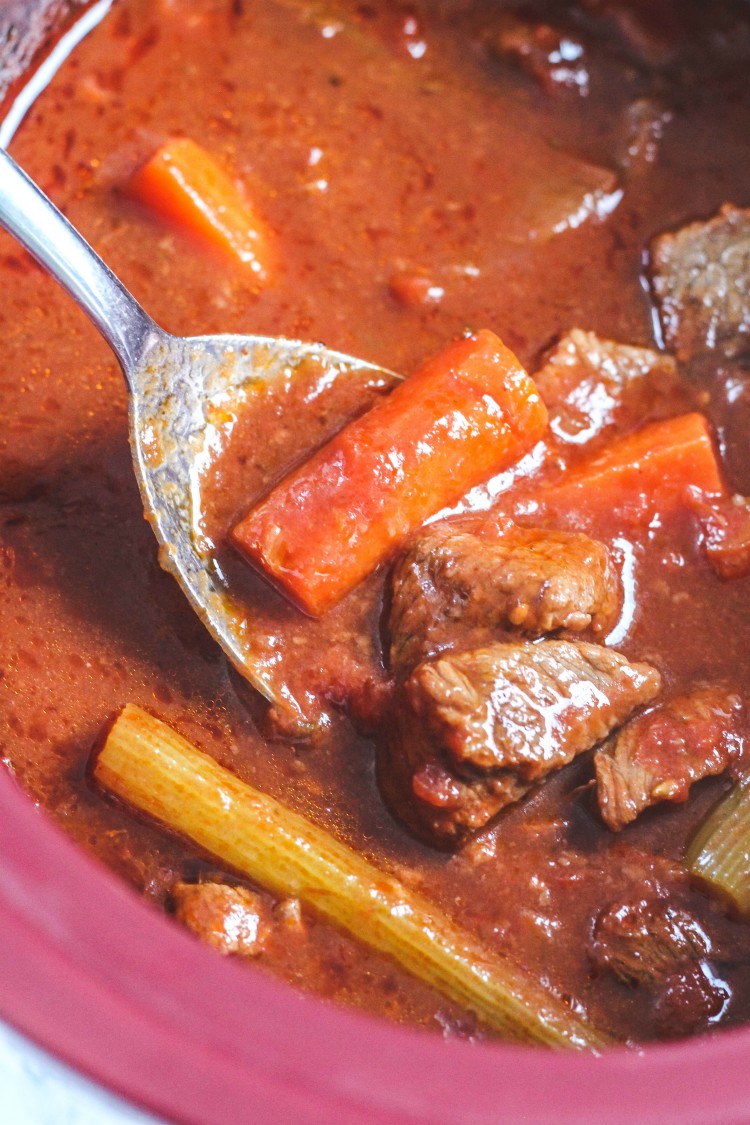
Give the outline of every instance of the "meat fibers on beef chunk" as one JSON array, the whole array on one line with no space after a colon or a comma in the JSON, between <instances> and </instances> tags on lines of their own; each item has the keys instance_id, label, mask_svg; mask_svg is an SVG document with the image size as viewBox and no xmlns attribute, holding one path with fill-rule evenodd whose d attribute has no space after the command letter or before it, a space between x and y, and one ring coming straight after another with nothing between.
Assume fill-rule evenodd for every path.
<instances>
[{"instance_id":1,"label":"meat fibers on beef chunk","mask_svg":"<svg viewBox=\"0 0 750 1125\"><path fill-rule=\"evenodd\" d=\"M467 769L460 771L446 759L442 748L420 724L402 693L386 737L378 746L378 780L382 794L394 813L421 838L438 847L452 847L469 833L481 829L501 809L519 800L530 788L529 783L521 783L513 770L485 772Z\"/></svg>"},{"instance_id":2,"label":"meat fibers on beef chunk","mask_svg":"<svg viewBox=\"0 0 750 1125\"><path fill-rule=\"evenodd\" d=\"M750 350L750 209L742 210L726 204L710 221L691 223L675 233L662 235L653 241L651 249L651 277L666 345L682 360L687 360L707 350L717 350L731 358Z\"/></svg>"},{"instance_id":3,"label":"meat fibers on beef chunk","mask_svg":"<svg viewBox=\"0 0 750 1125\"><path fill-rule=\"evenodd\" d=\"M645 420L681 408L680 382L675 359L648 348L632 346L601 338L594 333L575 328L564 335L548 355L544 364L534 375L534 380L548 411L551 432L562 442L577 444L587 443L613 427L628 428Z\"/></svg>"},{"instance_id":4,"label":"meat fibers on beef chunk","mask_svg":"<svg viewBox=\"0 0 750 1125\"><path fill-rule=\"evenodd\" d=\"M619 581L606 546L583 534L520 528L508 518L490 519L477 531L462 530L449 522L430 527L404 552L394 569L391 582L390 651L391 668L404 674L424 659L447 648L470 648L493 642L503 630L519 629L531 637L562 629L578 632L590 626L596 633L610 627L619 605Z\"/></svg>"},{"instance_id":5,"label":"meat fibers on beef chunk","mask_svg":"<svg viewBox=\"0 0 750 1125\"><path fill-rule=\"evenodd\" d=\"M605 823L615 832L634 820L645 808L664 800L684 801L693 782L708 775L721 773L737 758L742 748L742 705L739 696L721 687L705 686L673 699L663 706L635 719L597 751L594 758L600 811Z\"/></svg>"},{"instance_id":6,"label":"meat fibers on beef chunk","mask_svg":"<svg viewBox=\"0 0 750 1125\"><path fill-rule=\"evenodd\" d=\"M457 653L419 665L405 686L413 710L437 738L455 765L470 764L479 769L513 769L523 782L534 782L602 739L638 705L652 699L659 687L659 675L647 665L632 665L616 651L584 642L550 641L535 644L499 644L483 649Z\"/></svg>"},{"instance_id":7,"label":"meat fibers on beef chunk","mask_svg":"<svg viewBox=\"0 0 750 1125\"><path fill-rule=\"evenodd\" d=\"M250 957L259 956L269 929L269 910L260 896L245 888L210 882L193 884L178 881L171 891L175 917L201 939L222 953Z\"/></svg>"},{"instance_id":8,"label":"meat fibers on beef chunk","mask_svg":"<svg viewBox=\"0 0 750 1125\"><path fill-rule=\"evenodd\" d=\"M681 966L705 958L711 951L711 941L698 922L687 910L667 900L640 899L612 904L601 911L595 921L588 954L595 966L609 970L625 984L656 985Z\"/></svg>"},{"instance_id":9,"label":"meat fibers on beef chunk","mask_svg":"<svg viewBox=\"0 0 750 1125\"><path fill-rule=\"evenodd\" d=\"M729 986L712 970L710 960L723 955L696 917L678 902L665 897L638 899L613 903L601 911L595 920L588 948L589 957L596 968L612 972L623 984L648 990L653 997L654 1020L660 1035L673 1037L693 1033L706 1026L722 1012L731 996Z\"/></svg>"},{"instance_id":10,"label":"meat fibers on beef chunk","mask_svg":"<svg viewBox=\"0 0 750 1125\"><path fill-rule=\"evenodd\" d=\"M660 674L648 664L632 664L614 650L581 641L547 640L537 643L500 643L484 648L451 654L419 665L404 684L402 703L380 763L381 788L395 810L423 836L446 844L484 825L498 810L520 798L537 782L597 743L641 705L650 701L660 689Z\"/></svg>"}]
</instances>

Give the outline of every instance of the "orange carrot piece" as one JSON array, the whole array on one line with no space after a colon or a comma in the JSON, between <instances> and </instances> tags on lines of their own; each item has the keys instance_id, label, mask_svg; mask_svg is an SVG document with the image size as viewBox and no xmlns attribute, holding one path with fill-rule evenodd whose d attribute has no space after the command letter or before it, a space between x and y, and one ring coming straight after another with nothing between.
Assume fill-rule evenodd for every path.
<instances>
[{"instance_id":1,"label":"orange carrot piece","mask_svg":"<svg viewBox=\"0 0 750 1125\"><path fill-rule=\"evenodd\" d=\"M560 478L539 490L538 498L550 512L585 512L595 514L616 511L638 526L648 524L654 517L669 514L689 500L688 489L693 486L710 493L724 493L724 484L706 419L699 413L691 413L651 424L613 441L600 453L575 465Z\"/></svg>"},{"instance_id":2,"label":"orange carrot piece","mask_svg":"<svg viewBox=\"0 0 750 1125\"><path fill-rule=\"evenodd\" d=\"M362 416L352 422L279 485L232 530L232 542L305 610L316 617L334 604L386 558L424 519L457 501L470 488L515 463L545 433L547 412L533 383L515 357L492 332L484 331L452 343Z\"/></svg>"},{"instance_id":3,"label":"orange carrot piece","mask_svg":"<svg viewBox=\"0 0 750 1125\"><path fill-rule=\"evenodd\" d=\"M267 278L269 252L267 230L229 175L211 155L195 142L187 138L173 138L162 145L131 179L130 193L156 213L215 246L250 268L261 282Z\"/></svg>"}]
</instances>

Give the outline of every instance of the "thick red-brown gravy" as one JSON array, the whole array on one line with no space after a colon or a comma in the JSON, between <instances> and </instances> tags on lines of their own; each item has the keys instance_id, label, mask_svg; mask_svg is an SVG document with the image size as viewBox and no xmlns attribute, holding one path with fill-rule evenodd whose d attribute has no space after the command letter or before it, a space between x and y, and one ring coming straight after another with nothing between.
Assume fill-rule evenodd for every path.
<instances>
[{"instance_id":1,"label":"thick red-brown gravy","mask_svg":"<svg viewBox=\"0 0 750 1125\"><path fill-rule=\"evenodd\" d=\"M642 280L644 254L652 235L714 213L723 203L750 204L750 16L744 3L630 4L534 5L585 43L584 58L549 86L492 47L504 5L446 0L408 4L255 0L252 4L123 0L75 53L35 105L13 143L13 155L60 205L159 323L175 333L254 332L317 340L404 373L464 327L492 327L533 371L550 340L576 325L627 343L657 346L651 303ZM130 465L124 384L112 356L81 314L5 234L0 239L3 427L0 436L0 744L4 762L31 795L83 845L161 907L174 881L215 870L203 857L92 791L85 774L92 748L115 711L131 700L169 722L238 775L304 813L434 900L478 935L585 1008L594 1022L629 1041L675 1033L648 993L595 969L587 950L598 910L656 889L692 910L723 954L713 965L726 1003L697 1022L695 1031L750 1019L750 931L689 885L681 862L687 838L728 785L726 778L699 783L685 805L658 807L617 837L604 828L591 795L588 755L566 768L454 855L418 843L386 810L375 780L374 750L337 705L350 686L381 674L380 623L384 575L380 571L314 623L221 546L222 565L252 608L260 648L281 653L286 680L324 721L313 738L290 737L229 665L159 564ZM750 701L748 578L721 583L698 550L696 523L687 515L656 523L638 542L606 519L591 530L632 558L636 611L617 648L660 668L669 695L707 679L726 681ZM151 215L124 191L134 169L169 135L190 135L234 171L273 233L277 269L266 287ZM324 996L458 1035L483 1035L472 1018L377 955L306 915L301 929L278 926L257 963ZM216 467L207 527L216 540L279 475L362 405L336 389L310 408L301 386L261 395ZM750 493L748 371L719 359L681 370L680 408L704 411L714 425L731 488ZM633 121L643 113L658 124L640 142Z\"/></svg>"}]
</instances>

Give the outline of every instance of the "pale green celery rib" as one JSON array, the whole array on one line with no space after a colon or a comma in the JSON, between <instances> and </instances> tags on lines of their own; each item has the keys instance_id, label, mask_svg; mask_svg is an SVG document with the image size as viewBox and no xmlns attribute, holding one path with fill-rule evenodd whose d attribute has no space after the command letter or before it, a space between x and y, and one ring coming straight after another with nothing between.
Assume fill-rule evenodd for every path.
<instances>
[{"instance_id":1,"label":"pale green celery rib","mask_svg":"<svg viewBox=\"0 0 750 1125\"><path fill-rule=\"evenodd\" d=\"M733 789L716 807L698 830L688 848L686 859L691 875L717 897L729 904L736 913L745 918L750 918L750 774L735 785Z\"/></svg>"},{"instance_id":2,"label":"pale green celery rib","mask_svg":"<svg viewBox=\"0 0 750 1125\"><path fill-rule=\"evenodd\" d=\"M106 789L184 836L273 893L300 897L328 919L372 947L397 959L404 968L472 1011L487 1026L514 1041L580 1048L600 1048L610 1039L514 962L487 950L436 907L311 822L240 780L185 740L178 733L139 708L128 705L117 719L95 764L94 776Z\"/></svg>"}]
</instances>

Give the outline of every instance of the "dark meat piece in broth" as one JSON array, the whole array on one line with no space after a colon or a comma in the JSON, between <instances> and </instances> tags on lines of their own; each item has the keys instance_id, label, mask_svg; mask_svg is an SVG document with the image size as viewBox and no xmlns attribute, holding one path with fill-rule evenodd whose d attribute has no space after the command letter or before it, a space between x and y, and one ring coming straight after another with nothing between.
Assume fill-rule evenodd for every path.
<instances>
[{"instance_id":1,"label":"dark meat piece in broth","mask_svg":"<svg viewBox=\"0 0 750 1125\"><path fill-rule=\"evenodd\" d=\"M630 346L602 338L593 333L576 328L565 334L549 354L544 364L534 375L534 381L548 409L550 429L557 438L565 443L584 444L614 428L626 429L681 408L680 381L674 358L647 348Z\"/></svg>"},{"instance_id":2,"label":"dark meat piece in broth","mask_svg":"<svg viewBox=\"0 0 750 1125\"><path fill-rule=\"evenodd\" d=\"M737 357L750 349L750 211L726 205L710 221L692 223L676 233L662 235L652 243L651 254L652 287L657 301L665 343L682 360L687 360L707 350L717 350L729 357Z\"/></svg>"},{"instance_id":3,"label":"dark meat piece in broth","mask_svg":"<svg viewBox=\"0 0 750 1125\"><path fill-rule=\"evenodd\" d=\"M702 546L708 560L718 575L725 580L742 577L750 571L750 500L742 495L725 496L705 494L693 487L690 491L689 501L696 515L702 531Z\"/></svg>"},{"instance_id":4,"label":"dark meat piece in broth","mask_svg":"<svg viewBox=\"0 0 750 1125\"><path fill-rule=\"evenodd\" d=\"M254 958L261 953L269 930L269 911L262 898L248 889L219 883L192 883L177 882L172 890L175 917L202 940L222 953Z\"/></svg>"},{"instance_id":5,"label":"dark meat piece in broth","mask_svg":"<svg viewBox=\"0 0 750 1125\"><path fill-rule=\"evenodd\" d=\"M705 962L699 961L677 970L666 980L655 1005L655 1022L660 1034L666 1038L676 1038L694 1034L707 1029L721 1017L731 999L732 993L728 984L714 974Z\"/></svg>"},{"instance_id":6,"label":"dark meat piece in broth","mask_svg":"<svg viewBox=\"0 0 750 1125\"><path fill-rule=\"evenodd\" d=\"M723 772L740 754L742 747L742 703L737 695L721 687L708 686L699 688L635 719L597 751L594 758L601 815L611 829L616 832L635 819L646 808L663 800L684 801L692 784L702 777Z\"/></svg>"},{"instance_id":7,"label":"dark meat piece in broth","mask_svg":"<svg viewBox=\"0 0 750 1125\"><path fill-rule=\"evenodd\" d=\"M407 682L406 692L415 713L422 718L456 764L469 763L479 769L512 768L523 781L534 782L606 736L635 706L651 699L659 687L659 675L647 665L631 665L618 652L585 642L549 641L538 644L500 644L484 649L454 654L420 665Z\"/></svg>"},{"instance_id":8,"label":"dark meat piece in broth","mask_svg":"<svg viewBox=\"0 0 750 1125\"><path fill-rule=\"evenodd\" d=\"M616 903L601 911L595 921L588 955L596 967L609 970L622 982L629 985L658 985L678 967L708 956L711 951L711 941L695 918L686 910L665 900L641 900Z\"/></svg>"},{"instance_id":9,"label":"dark meat piece in broth","mask_svg":"<svg viewBox=\"0 0 750 1125\"><path fill-rule=\"evenodd\" d=\"M500 809L518 799L551 771L559 768L601 740L639 706L650 701L660 689L660 674L648 664L631 664L618 652L591 643L550 640L537 643L498 644L485 648L448 655L419 665L403 687L402 705L380 763L381 788L394 808L425 837L448 843L484 825Z\"/></svg>"},{"instance_id":10,"label":"dark meat piece in broth","mask_svg":"<svg viewBox=\"0 0 750 1125\"><path fill-rule=\"evenodd\" d=\"M417 663L445 649L477 647L497 639L499 630L519 629L532 637L564 628L578 633L590 626L596 634L611 626L619 605L619 581L606 546L583 534L520 528L509 519L490 520L477 531L456 530L450 523L430 527L402 556L394 568L391 584L390 661L393 670L407 674Z\"/></svg>"},{"instance_id":11,"label":"dark meat piece in broth","mask_svg":"<svg viewBox=\"0 0 750 1125\"><path fill-rule=\"evenodd\" d=\"M654 996L654 1020L661 1034L674 1037L689 1034L706 1027L721 1014L730 998L728 986L713 973L709 959L721 954L697 918L681 904L665 897L645 898L615 903L602 910L595 920L588 950L590 960L597 969L611 972L626 986L646 989Z\"/></svg>"}]
</instances>

